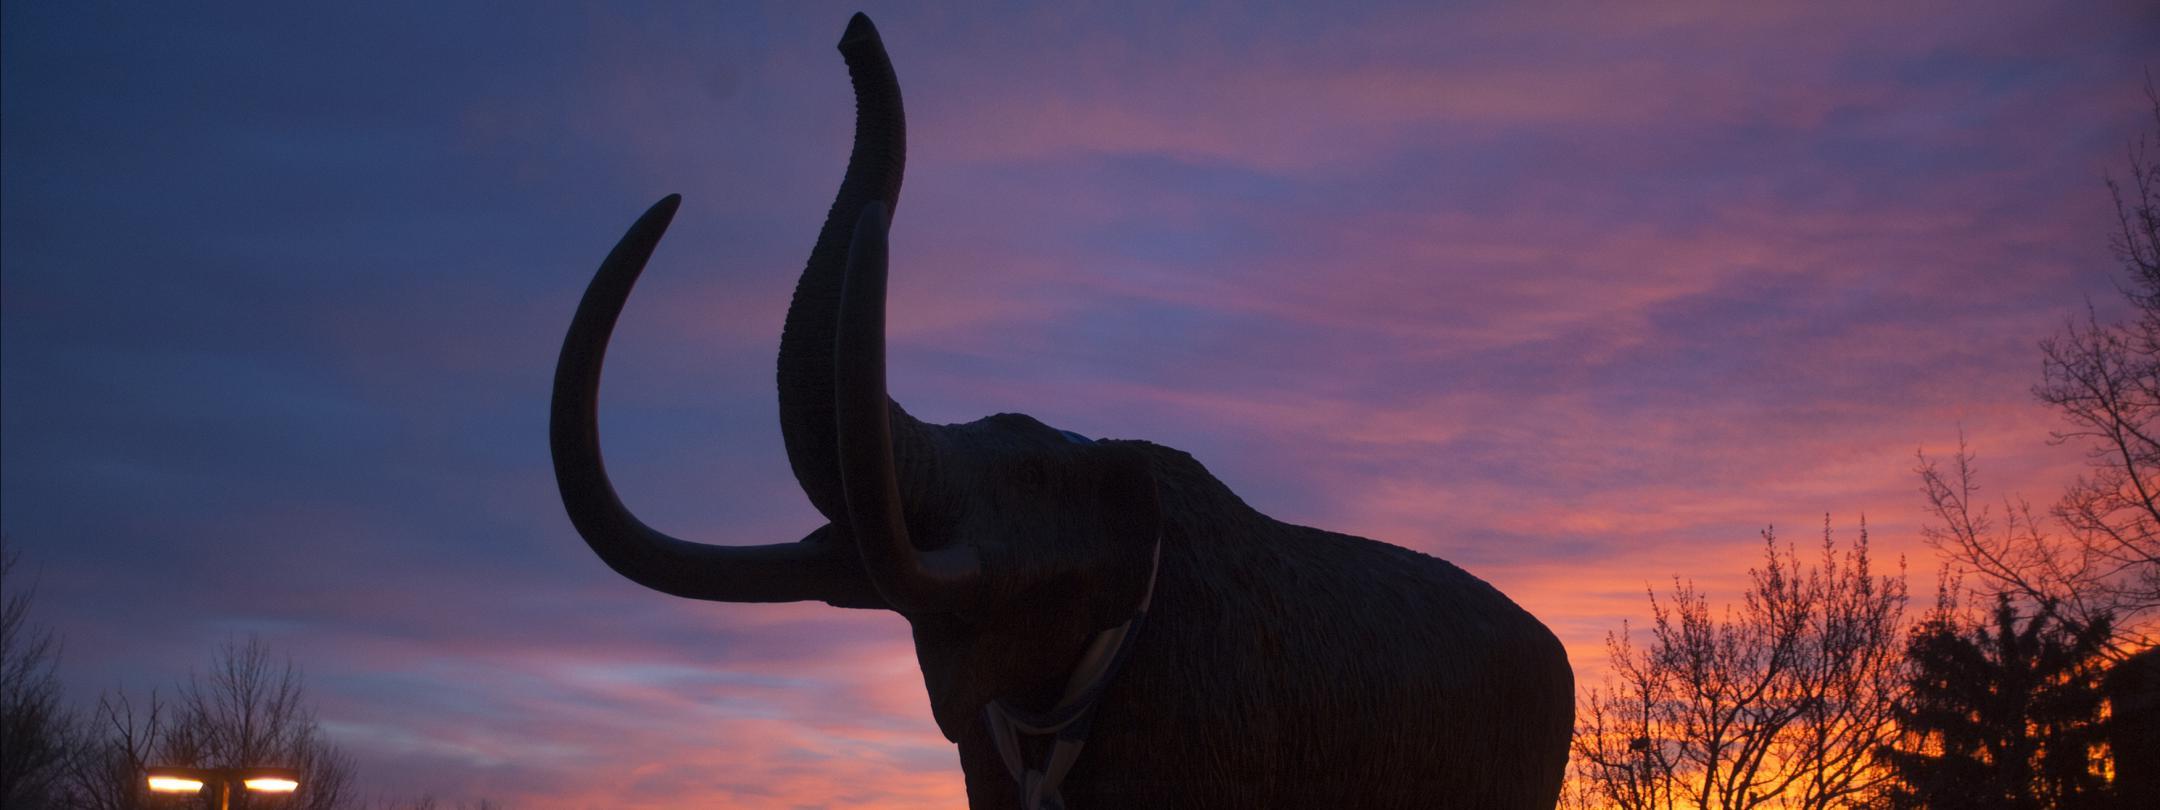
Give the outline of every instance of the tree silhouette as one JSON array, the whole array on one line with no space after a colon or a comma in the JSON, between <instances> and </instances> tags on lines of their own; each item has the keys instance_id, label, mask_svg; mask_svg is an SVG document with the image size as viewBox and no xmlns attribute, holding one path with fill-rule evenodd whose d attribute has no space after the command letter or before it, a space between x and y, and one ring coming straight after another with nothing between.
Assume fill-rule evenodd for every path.
<instances>
[{"instance_id":1,"label":"tree silhouette","mask_svg":"<svg viewBox=\"0 0 2160 810\"><path fill-rule=\"evenodd\" d=\"M253 637L245 642L229 641L219 647L208 671L192 675L167 702L153 692L141 714L123 692L104 695L73 769L73 807L89 810L134 810L145 805L141 788L144 766L215 767L287 766L301 771L299 792L270 801L290 810L350 810L363 804L353 790L354 770L349 758L322 736L306 697L300 672L287 660L275 660L266 646ZM233 796L234 808L249 808L252 797L243 792Z\"/></svg>"},{"instance_id":2,"label":"tree silhouette","mask_svg":"<svg viewBox=\"0 0 2160 810\"><path fill-rule=\"evenodd\" d=\"M71 719L60 701L60 686L55 669L60 644L52 632L29 619L35 589L15 571L20 553L6 548L4 536L0 536L0 591L6 595L0 606L0 807L23 810L39 810L55 806L71 740Z\"/></svg>"},{"instance_id":3,"label":"tree silhouette","mask_svg":"<svg viewBox=\"0 0 2160 810\"><path fill-rule=\"evenodd\" d=\"M1893 709L1901 738L1881 754L1896 779L1885 795L1891 808L2042 810L2075 810L2113 807L2105 778L2096 766L2105 737L2100 680L2106 661L2103 652L2111 631L2105 616L2074 624L2045 609L2022 621L2008 593L1999 596L1991 622L1975 626L1962 625L1947 595L1932 616L1915 629L1906 649L1911 668L1909 690Z\"/></svg>"},{"instance_id":4,"label":"tree silhouette","mask_svg":"<svg viewBox=\"0 0 2160 810\"><path fill-rule=\"evenodd\" d=\"M2160 608L2160 154L2148 139L2141 139L2130 147L2128 186L2108 179L2120 227L2111 245L2128 279L2121 289L2136 314L2126 323L2101 323L2089 310L2083 324L2072 321L2061 335L2043 342L2043 380L2033 392L2062 415L2069 426L2052 433L2055 442L2081 441L2087 448L2088 470L2067 489L2052 511L2076 544L2087 574L2085 599L2098 602L2120 622ZM2160 133L2160 97L2148 83L2156 133Z\"/></svg>"},{"instance_id":5,"label":"tree silhouette","mask_svg":"<svg viewBox=\"0 0 2160 810\"><path fill-rule=\"evenodd\" d=\"M140 709L123 691L103 694L70 759L65 798L60 806L75 810L138 810L148 805L143 794L144 769L153 764L156 748L167 717L164 705L154 690Z\"/></svg>"},{"instance_id":6,"label":"tree silhouette","mask_svg":"<svg viewBox=\"0 0 2160 810\"><path fill-rule=\"evenodd\" d=\"M1904 578L1871 575L1864 527L1857 542L1841 553L1825 524L1821 565L1807 567L1765 531L1765 564L1750 571L1751 587L1740 606L1718 618L1692 584L1678 582L1669 601L1651 593L1653 618L1648 648L1635 648L1626 629L1607 637L1614 677L1582 698L1573 753L1576 778L1586 788L1569 799L1577 806L1616 806L1629 810L1845 807L1870 797L1883 776L1872 759L1891 733L1888 711L1901 681L1902 616L1906 598Z\"/></svg>"},{"instance_id":7,"label":"tree silhouette","mask_svg":"<svg viewBox=\"0 0 2160 810\"><path fill-rule=\"evenodd\" d=\"M2062 416L2064 425L2052 433L2053 442L2080 445L2086 452L2086 471L2067 486L2053 506L2039 513L2021 499L2005 499L2000 515L1978 499L1971 452L1960 439L1957 454L1944 464L1922 452L1918 467L1924 490L1941 525L1924 529L1927 539L1964 569L1980 576L1979 590L2014 595L2028 610L2044 606L2060 620L2080 627L2105 615L2114 631L2110 652L2120 657L2150 645L2160 633L2160 95L2148 82L2155 131L2129 145L2127 178L2107 181L2119 220L2109 244L2122 267L2121 291L2132 317L2120 322L2104 321L2092 307L2042 344L2042 379L2032 393Z\"/></svg>"}]
</instances>

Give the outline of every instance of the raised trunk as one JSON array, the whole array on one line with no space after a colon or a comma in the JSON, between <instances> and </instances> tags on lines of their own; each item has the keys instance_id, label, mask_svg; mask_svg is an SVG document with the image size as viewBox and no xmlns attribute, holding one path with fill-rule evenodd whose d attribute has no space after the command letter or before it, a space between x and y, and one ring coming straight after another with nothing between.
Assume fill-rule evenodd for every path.
<instances>
[{"instance_id":1,"label":"raised trunk","mask_svg":"<svg viewBox=\"0 0 2160 810\"><path fill-rule=\"evenodd\" d=\"M905 125L897 79L877 32L866 16L855 14L838 46L846 61L856 97L856 120L853 149L844 178L794 293L782 334L777 377L782 434L791 468L812 504L831 521L843 522L846 506L840 488L839 457L834 428L833 353L842 281L852 231L866 204L879 202L888 221L898 199L905 161Z\"/></svg>"}]
</instances>

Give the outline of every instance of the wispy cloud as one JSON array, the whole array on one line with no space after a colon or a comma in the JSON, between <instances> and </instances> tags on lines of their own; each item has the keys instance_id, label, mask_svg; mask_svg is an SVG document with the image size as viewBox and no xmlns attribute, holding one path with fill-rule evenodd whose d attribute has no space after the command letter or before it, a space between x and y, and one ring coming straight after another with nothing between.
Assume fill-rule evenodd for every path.
<instances>
[{"instance_id":1,"label":"wispy cloud","mask_svg":"<svg viewBox=\"0 0 2160 810\"><path fill-rule=\"evenodd\" d=\"M2052 416L2029 400L2037 341L2093 300L2109 315L2108 203L2098 181L2141 125L2138 88L2160 17L2143 3L2025 4L1518 4L1196 8L875 9L909 97L910 175L893 236L892 388L917 414L945 422L1016 410L1089 435L1148 439L1190 451L1263 512L1446 556L1504 589L1562 635L1586 684L1600 675L1603 637L1677 574L1734 595L1767 527L1807 546L1827 513L1842 538L1865 517L1879 554L1929 572L1912 453L1973 441L1991 494L2046 494L2077 468L2076 449L2045 444ZM560 332L597 261L643 205L678 190L688 201L635 297L610 355L602 418L611 470L630 505L669 533L724 543L786 542L820 522L794 489L777 437L771 363L785 304L845 161L851 101L833 41L852 7L545 9L513 19L453 12L130 13L6 6L0 402L8 533L43 569L40 599L67 635L75 692L174 680L226 634L261 633L308 669L325 726L384 792L494 797L520 807L951 807L965 801L954 753L932 723L903 620L812 605L748 606L676 602L621 581L592 558L560 515L545 449L546 396Z\"/></svg>"}]
</instances>

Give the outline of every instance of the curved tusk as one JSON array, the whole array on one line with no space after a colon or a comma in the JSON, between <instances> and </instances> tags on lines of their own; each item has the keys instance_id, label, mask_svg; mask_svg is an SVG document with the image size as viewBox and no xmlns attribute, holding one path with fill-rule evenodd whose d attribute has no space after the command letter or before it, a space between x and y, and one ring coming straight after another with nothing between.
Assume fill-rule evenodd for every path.
<instances>
[{"instance_id":1,"label":"curved tusk","mask_svg":"<svg viewBox=\"0 0 2160 810\"><path fill-rule=\"evenodd\" d=\"M828 529L821 529L802 542L742 547L705 545L672 538L643 524L622 504L606 473L599 449L597 418L598 389L606 345L630 291L679 206L680 195L668 195L638 219L603 262L582 299L565 338L556 370L550 424L550 444L559 491L572 523L598 556L612 569L639 584L676 596L731 602L768 602L821 600L840 605L885 607L846 546L826 539Z\"/></svg>"},{"instance_id":2,"label":"curved tusk","mask_svg":"<svg viewBox=\"0 0 2160 810\"><path fill-rule=\"evenodd\" d=\"M982 597L980 564L972 547L962 545L930 552L917 552L909 538L894 459L890 401L887 396L884 339L887 268L886 207L873 200L856 221L841 298L834 358L835 422L841 478L848 520L869 577L886 601L901 612L950 612L974 607Z\"/></svg>"}]
</instances>

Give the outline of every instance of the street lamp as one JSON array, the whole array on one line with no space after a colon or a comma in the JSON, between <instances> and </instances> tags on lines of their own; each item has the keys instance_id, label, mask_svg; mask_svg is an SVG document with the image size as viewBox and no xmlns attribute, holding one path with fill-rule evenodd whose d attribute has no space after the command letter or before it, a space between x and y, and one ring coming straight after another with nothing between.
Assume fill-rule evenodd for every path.
<instances>
[{"instance_id":1,"label":"street lamp","mask_svg":"<svg viewBox=\"0 0 2160 810\"><path fill-rule=\"evenodd\" d=\"M299 773L296 769L268 767L234 768L192 768L157 766L147 769L147 786L150 792L167 795L198 795L207 787L214 785L217 791L217 810L230 810L231 796L235 787L254 793L287 794L295 792L299 785Z\"/></svg>"}]
</instances>

